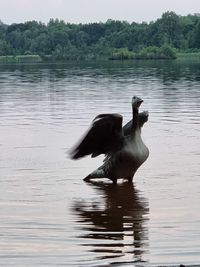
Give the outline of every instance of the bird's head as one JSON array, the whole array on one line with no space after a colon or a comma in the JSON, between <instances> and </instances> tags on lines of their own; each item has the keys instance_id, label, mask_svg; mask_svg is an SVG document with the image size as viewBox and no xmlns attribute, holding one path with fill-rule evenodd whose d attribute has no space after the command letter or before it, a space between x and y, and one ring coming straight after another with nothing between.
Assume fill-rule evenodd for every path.
<instances>
[{"instance_id":1,"label":"bird's head","mask_svg":"<svg viewBox=\"0 0 200 267\"><path fill-rule=\"evenodd\" d=\"M142 99L136 96L133 96L132 101L132 107L135 109L139 109L140 106L143 101Z\"/></svg>"}]
</instances>

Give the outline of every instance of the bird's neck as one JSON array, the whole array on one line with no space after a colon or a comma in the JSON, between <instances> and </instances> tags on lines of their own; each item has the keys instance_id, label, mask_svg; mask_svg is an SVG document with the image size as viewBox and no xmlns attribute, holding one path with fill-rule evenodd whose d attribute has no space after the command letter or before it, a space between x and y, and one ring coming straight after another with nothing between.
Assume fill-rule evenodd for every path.
<instances>
[{"instance_id":1,"label":"bird's neck","mask_svg":"<svg viewBox=\"0 0 200 267\"><path fill-rule=\"evenodd\" d=\"M133 120L132 124L132 128L135 129L138 127L138 122L139 118L138 113L139 113L137 108L134 108L133 106L132 111Z\"/></svg>"}]
</instances>

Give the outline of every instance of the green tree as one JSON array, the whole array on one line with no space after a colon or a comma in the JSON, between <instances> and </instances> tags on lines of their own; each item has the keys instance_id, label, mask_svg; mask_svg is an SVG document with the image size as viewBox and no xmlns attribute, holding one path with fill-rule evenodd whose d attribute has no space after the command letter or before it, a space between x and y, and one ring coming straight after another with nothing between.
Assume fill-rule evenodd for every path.
<instances>
[{"instance_id":1,"label":"green tree","mask_svg":"<svg viewBox=\"0 0 200 267\"><path fill-rule=\"evenodd\" d=\"M9 44L4 40L0 40L0 56L4 56L12 54L12 50Z\"/></svg>"},{"instance_id":2,"label":"green tree","mask_svg":"<svg viewBox=\"0 0 200 267\"><path fill-rule=\"evenodd\" d=\"M197 24L195 26L191 34L191 40L190 38L191 47L196 48L200 48L200 19Z\"/></svg>"}]
</instances>

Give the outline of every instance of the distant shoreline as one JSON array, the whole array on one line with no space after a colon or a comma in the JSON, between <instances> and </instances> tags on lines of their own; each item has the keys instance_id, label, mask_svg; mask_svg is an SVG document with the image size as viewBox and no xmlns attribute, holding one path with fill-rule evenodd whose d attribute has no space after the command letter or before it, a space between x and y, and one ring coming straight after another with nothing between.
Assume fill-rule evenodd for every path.
<instances>
[{"instance_id":1,"label":"distant shoreline","mask_svg":"<svg viewBox=\"0 0 200 267\"><path fill-rule=\"evenodd\" d=\"M39 55L8 55L6 56L0 56L0 64L15 64L34 63L59 63L78 62L88 62L88 60L57 60L53 58L46 56L48 57L42 57ZM146 57L140 58L141 57L136 57L134 58L118 58L114 59L112 58L108 59L102 58L90 60L91 61L100 61L98 60L110 61L114 60L115 61L128 61L147 60L169 60L169 58L155 58L157 57L151 58ZM200 52L184 53L185 52L181 53L177 53L176 59L174 60L200 60Z\"/></svg>"},{"instance_id":2,"label":"distant shoreline","mask_svg":"<svg viewBox=\"0 0 200 267\"><path fill-rule=\"evenodd\" d=\"M40 63L44 61L42 60L41 56L37 55L8 55L6 56L0 56L0 64L5 64L14 63L18 64L25 63Z\"/></svg>"}]
</instances>

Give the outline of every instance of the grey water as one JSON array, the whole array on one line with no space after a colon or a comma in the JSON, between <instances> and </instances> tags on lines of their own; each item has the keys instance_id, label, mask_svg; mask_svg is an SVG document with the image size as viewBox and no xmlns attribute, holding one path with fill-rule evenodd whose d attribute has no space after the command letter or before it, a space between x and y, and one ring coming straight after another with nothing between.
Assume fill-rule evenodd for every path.
<instances>
[{"instance_id":1,"label":"grey water","mask_svg":"<svg viewBox=\"0 0 200 267\"><path fill-rule=\"evenodd\" d=\"M173 265L187 264L191 265L200 264L200 61L139 61L138 62L104 63L37 65L0 65L0 266L144 266ZM89 183L82 182L84 177L101 164L103 157L92 159L88 157L78 161L71 161L66 153L87 130L94 117L100 113L121 113L125 124L131 117L131 99L134 94L145 99L140 109L149 111L149 120L142 129L142 137L150 152L149 158L135 175L133 185L122 181L115 185L105 179Z\"/></svg>"}]
</instances>

